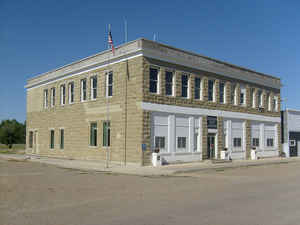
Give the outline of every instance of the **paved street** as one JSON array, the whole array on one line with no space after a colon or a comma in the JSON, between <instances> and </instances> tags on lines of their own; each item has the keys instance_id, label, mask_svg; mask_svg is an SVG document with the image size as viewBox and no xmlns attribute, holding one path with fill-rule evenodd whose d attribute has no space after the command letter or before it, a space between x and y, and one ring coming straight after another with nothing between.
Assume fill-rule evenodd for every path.
<instances>
[{"instance_id":1,"label":"paved street","mask_svg":"<svg viewBox=\"0 0 300 225\"><path fill-rule=\"evenodd\" d=\"M58 168L54 166L31 162L4 161L0 159L0 225L36 225L97 224L110 225L114 224L127 225L164 225L201 224L212 225L217 224L234 225L276 225L283 224L298 225L300 220L300 163L288 163L273 165L190 173L167 177L149 177L109 174Z\"/></svg>"}]
</instances>

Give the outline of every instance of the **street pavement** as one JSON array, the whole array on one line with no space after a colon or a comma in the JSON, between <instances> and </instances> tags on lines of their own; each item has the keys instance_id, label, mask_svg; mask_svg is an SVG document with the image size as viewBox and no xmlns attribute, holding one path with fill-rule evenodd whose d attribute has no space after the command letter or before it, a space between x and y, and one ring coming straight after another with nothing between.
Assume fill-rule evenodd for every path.
<instances>
[{"instance_id":1,"label":"street pavement","mask_svg":"<svg viewBox=\"0 0 300 225\"><path fill-rule=\"evenodd\" d=\"M81 225L99 225L180 225L184 224L207 225L223 224L228 225L300 225L300 200L300 163L296 161L292 163L285 162L274 164L200 171L193 170L166 176L141 176L125 175L104 171L63 168L53 165L26 160L8 159L0 159L0 225L64 225L68 224Z\"/></svg>"}]
</instances>

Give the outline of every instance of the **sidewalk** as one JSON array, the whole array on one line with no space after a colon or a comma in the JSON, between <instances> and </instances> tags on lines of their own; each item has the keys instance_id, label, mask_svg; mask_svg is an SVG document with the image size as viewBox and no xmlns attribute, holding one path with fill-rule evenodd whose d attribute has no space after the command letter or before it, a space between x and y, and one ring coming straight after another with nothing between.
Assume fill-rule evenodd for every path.
<instances>
[{"instance_id":1,"label":"sidewalk","mask_svg":"<svg viewBox=\"0 0 300 225\"><path fill-rule=\"evenodd\" d=\"M213 171L232 168L236 168L254 166L267 165L271 165L285 163L300 163L300 157L288 158L274 158L255 160L235 160L231 162L225 163L217 163L215 164L210 161L197 162L180 164L176 164L166 165L159 167L146 166L144 167L131 165L125 166L114 164L110 164L108 169L105 165L105 162L99 161L74 160L43 157L25 155L9 154L0 154L0 159L8 160L36 162L54 165L58 167L65 168L88 171L94 171L106 173L112 173L133 175L148 176L168 176L183 173Z\"/></svg>"}]
</instances>

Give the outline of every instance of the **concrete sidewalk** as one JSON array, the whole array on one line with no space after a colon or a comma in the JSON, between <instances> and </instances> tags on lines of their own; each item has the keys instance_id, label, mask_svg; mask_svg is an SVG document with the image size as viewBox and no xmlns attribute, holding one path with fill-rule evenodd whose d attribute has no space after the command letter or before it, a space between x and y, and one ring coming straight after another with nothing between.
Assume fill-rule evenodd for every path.
<instances>
[{"instance_id":1,"label":"concrete sidewalk","mask_svg":"<svg viewBox=\"0 0 300 225\"><path fill-rule=\"evenodd\" d=\"M0 159L8 160L37 162L42 163L54 165L63 168L75 169L79 170L88 171L94 171L106 173L111 173L124 174L146 176L168 176L183 173L201 172L208 171L212 171L235 168L254 166L271 165L285 163L300 163L300 157L288 158L274 158L255 160L235 160L231 162L221 163L213 163L209 160L198 162L179 164L166 165L158 167L146 166L144 167L132 165L124 166L116 164L110 164L108 168L106 168L105 162L101 161L74 160L53 158L42 156L19 155L15 154L0 154Z\"/></svg>"}]
</instances>

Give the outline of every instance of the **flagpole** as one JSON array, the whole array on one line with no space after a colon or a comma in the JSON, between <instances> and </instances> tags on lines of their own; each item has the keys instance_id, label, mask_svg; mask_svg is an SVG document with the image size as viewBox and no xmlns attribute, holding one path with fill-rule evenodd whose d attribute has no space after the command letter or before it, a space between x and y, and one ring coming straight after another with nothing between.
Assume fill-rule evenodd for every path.
<instances>
[{"instance_id":1,"label":"flagpole","mask_svg":"<svg viewBox=\"0 0 300 225\"><path fill-rule=\"evenodd\" d=\"M109 112L109 108L108 91L108 80L110 68L110 52L108 52L108 68L105 74L105 89L106 107L106 124L105 129L106 135L105 139L106 137L106 168L110 167L109 166L109 155L108 138L108 130ZM111 28L111 24L109 24L109 34L110 36ZM108 49L110 49L110 44L108 41Z\"/></svg>"}]
</instances>

